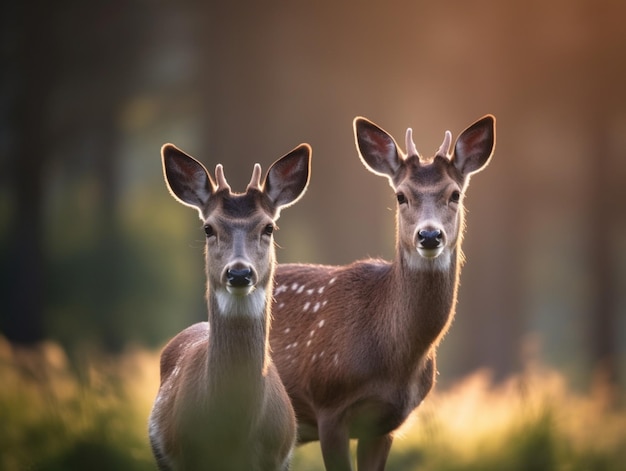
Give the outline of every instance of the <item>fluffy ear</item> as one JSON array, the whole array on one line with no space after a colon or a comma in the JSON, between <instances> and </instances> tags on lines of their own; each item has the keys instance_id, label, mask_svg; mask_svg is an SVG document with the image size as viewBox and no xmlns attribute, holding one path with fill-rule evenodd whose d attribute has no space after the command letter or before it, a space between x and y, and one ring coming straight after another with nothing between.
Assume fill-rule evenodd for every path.
<instances>
[{"instance_id":1,"label":"fluffy ear","mask_svg":"<svg viewBox=\"0 0 626 471\"><path fill-rule=\"evenodd\" d=\"M353 122L355 141L361 160L368 169L377 175L386 176L390 178L394 176L401 165L403 160L398 151L397 144L391 135L367 119L362 117L356 117Z\"/></svg>"},{"instance_id":2,"label":"fluffy ear","mask_svg":"<svg viewBox=\"0 0 626 471\"><path fill-rule=\"evenodd\" d=\"M202 211L213 192L214 184L205 167L199 162L176 147L172 144L165 144L161 149L163 164L164 174L167 185L172 195L181 203L197 209L202 217Z\"/></svg>"},{"instance_id":3,"label":"fluffy ear","mask_svg":"<svg viewBox=\"0 0 626 471\"><path fill-rule=\"evenodd\" d=\"M460 134L456 142L454 149L453 162L457 169L466 177L483 169L489 162L492 156L495 146L495 117L491 115L487 115L477 121Z\"/></svg>"},{"instance_id":4,"label":"fluffy ear","mask_svg":"<svg viewBox=\"0 0 626 471\"><path fill-rule=\"evenodd\" d=\"M308 144L302 144L272 164L266 176L263 187L265 193L276 207L277 217L283 207L289 206L297 201L304 193L308 185L310 176L310 169L312 149Z\"/></svg>"}]
</instances>

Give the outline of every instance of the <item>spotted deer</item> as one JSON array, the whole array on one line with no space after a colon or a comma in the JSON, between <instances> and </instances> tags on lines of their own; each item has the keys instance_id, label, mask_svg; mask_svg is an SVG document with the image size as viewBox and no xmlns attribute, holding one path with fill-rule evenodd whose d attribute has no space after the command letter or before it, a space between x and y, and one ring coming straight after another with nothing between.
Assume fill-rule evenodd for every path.
<instances>
[{"instance_id":1,"label":"spotted deer","mask_svg":"<svg viewBox=\"0 0 626 471\"><path fill-rule=\"evenodd\" d=\"M222 165L216 165L215 183L203 165L171 144L162 147L164 175L171 194L181 203L199 211L206 236L206 261L208 321L195 324L182 331L167 344L161 355L161 382L149 420L149 437L159 469L163 471L212 469L222 471L259 470L288 470L295 441L296 425L293 408L270 355L268 342L275 257L273 234L281 209L295 203L304 193L309 181L311 148L306 144L301 145L274 163L261 184L261 167L257 163L245 193L233 193L225 178Z\"/></svg>"},{"instance_id":2,"label":"spotted deer","mask_svg":"<svg viewBox=\"0 0 626 471\"><path fill-rule=\"evenodd\" d=\"M270 340L276 364L293 404L298 421L300 443L319 440L327 471L348 471L352 469L349 451L349 439L358 439L356 459L359 471L384 470L394 433L431 390L436 372L436 350L454 315L460 269L463 258L460 247L464 228L463 201L471 175L485 168L491 158L495 143L495 118L488 114L461 133L450 152L452 134L447 130L443 143L433 158L424 158L417 153L409 127L406 136L407 154L402 153L391 135L367 119L359 117L354 120L355 139L360 158L368 170L389 180L397 199L395 258L391 262L369 259L342 266L291 264L279 265L276 276L274 322Z\"/></svg>"}]
</instances>

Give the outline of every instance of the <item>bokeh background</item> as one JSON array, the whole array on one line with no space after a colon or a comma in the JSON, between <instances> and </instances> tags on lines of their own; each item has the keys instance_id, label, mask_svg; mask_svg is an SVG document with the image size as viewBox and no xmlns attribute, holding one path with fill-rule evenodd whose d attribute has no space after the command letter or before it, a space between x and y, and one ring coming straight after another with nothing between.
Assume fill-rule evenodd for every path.
<instances>
[{"instance_id":1,"label":"bokeh background","mask_svg":"<svg viewBox=\"0 0 626 471\"><path fill-rule=\"evenodd\" d=\"M439 397L448 397L459 383L505 396L511 391L499 388L516 375L539 374L539 385L556 375L560 397L592 401L602 383L602 410L622 411L626 375L626 249L626 6L618 0L329 1L325 0L210 1L112 0L46 2L7 0L1 6L2 71L0 75L0 321L2 369L9 380L0 404L0 415L11 425L3 469L22 469L25 455L33 467L57 460L58 469L68 469L67 455L76 463L103 462L112 452L88 443L77 450L67 423L83 422L77 437L89 430L100 444L115 433L106 404L113 397L126 407L136 399L137 370L148 376L141 388L142 406L133 410L135 427L133 461L151 470L142 421L156 390L157 353L166 340L190 323L204 319L203 233L196 213L169 197L161 174L160 145L171 141L212 168L222 162L232 187L243 191L255 161L267 166L303 141L313 146L313 171L309 191L297 205L283 212L277 237L279 261L343 264L369 256L392 258L394 249L394 196L386 181L366 171L358 159L352 132L352 118L364 115L392 133L401 144L406 127L412 127L419 153L434 154L448 128L454 135L488 112L497 117L497 146L491 165L472 179L466 203L468 209L464 267L455 322L439 350ZM39 423L26 412L30 408L52 416L54 425ZM64 393L82 405L69 415L54 409L67 408ZM42 446L28 454L19 447L34 440ZM429 462L422 453L417 461L425 470ZM467 380L478 371L485 382ZM70 437L52 446L50 437ZM626 428L617 428L612 437L624 436ZM55 384L60 374L71 386ZM414 469L410 461L396 469ZM558 469L549 465L526 469Z\"/></svg>"}]
</instances>

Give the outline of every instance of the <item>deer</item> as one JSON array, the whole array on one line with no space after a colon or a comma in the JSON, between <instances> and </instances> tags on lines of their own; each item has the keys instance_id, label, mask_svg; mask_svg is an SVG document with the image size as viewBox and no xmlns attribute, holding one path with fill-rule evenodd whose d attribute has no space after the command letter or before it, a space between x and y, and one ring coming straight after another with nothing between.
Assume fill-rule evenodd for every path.
<instances>
[{"instance_id":1,"label":"deer","mask_svg":"<svg viewBox=\"0 0 626 471\"><path fill-rule=\"evenodd\" d=\"M451 152L452 133L445 131L443 143L433 157L425 158L417 152L410 127L406 134L406 153L402 152L390 134L366 118L356 117L353 123L356 147L361 161L370 172L387 178L397 200L395 258L391 261L368 259L341 266L306 264L280 264L276 273L274 316L270 342L278 370L293 404L298 422L298 444L319 440L325 467L329 471L351 471L350 440L356 438L356 463L359 471L384 470L393 440L393 433L420 404L433 387L436 371L436 350L454 317L461 266L464 260L461 245L465 224L463 203L471 175L484 169L490 161L495 147L495 117L486 115L463 131L458 137Z\"/></svg>"},{"instance_id":2,"label":"deer","mask_svg":"<svg viewBox=\"0 0 626 471\"><path fill-rule=\"evenodd\" d=\"M162 147L163 170L167 187L177 201L198 211L206 237L205 253L206 263L208 321L196 323L185 329L167 343L160 356L160 385L149 419L149 440L160 471L186 471L213 469L222 471L257 470L289 470L296 437L296 423L293 408L270 354L269 337L275 256L274 233L281 210L293 204L301 198L309 183L311 151L309 144L302 144L272 164L261 183L261 166L256 163L245 193L234 193L226 180L222 164L215 166L215 181L202 164L173 145L168 143Z\"/></svg>"}]
</instances>

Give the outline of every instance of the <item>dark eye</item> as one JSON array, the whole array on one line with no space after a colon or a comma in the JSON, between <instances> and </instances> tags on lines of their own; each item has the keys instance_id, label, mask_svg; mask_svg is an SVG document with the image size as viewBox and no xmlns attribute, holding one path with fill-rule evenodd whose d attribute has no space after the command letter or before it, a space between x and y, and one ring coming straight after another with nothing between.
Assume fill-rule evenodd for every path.
<instances>
[{"instance_id":1,"label":"dark eye","mask_svg":"<svg viewBox=\"0 0 626 471\"><path fill-rule=\"evenodd\" d=\"M263 232L264 234L270 236L268 235L272 235L275 229L274 225L272 224L268 224L264 227Z\"/></svg>"},{"instance_id":2,"label":"dark eye","mask_svg":"<svg viewBox=\"0 0 626 471\"><path fill-rule=\"evenodd\" d=\"M407 202L405 195L401 193L398 193L396 196L397 200L399 204L403 204Z\"/></svg>"},{"instance_id":3,"label":"dark eye","mask_svg":"<svg viewBox=\"0 0 626 471\"><path fill-rule=\"evenodd\" d=\"M455 190L456 191L453 191L450 197L450 201L454 203L458 203L460 199L460 192Z\"/></svg>"},{"instance_id":4,"label":"dark eye","mask_svg":"<svg viewBox=\"0 0 626 471\"><path fill-rule=\"evenodd\" d=\"M207 224L207 225L204 226L204 230L207 237L211 237L215 235L215 232L212 226Z\"/></svg>"}]
</instances>

